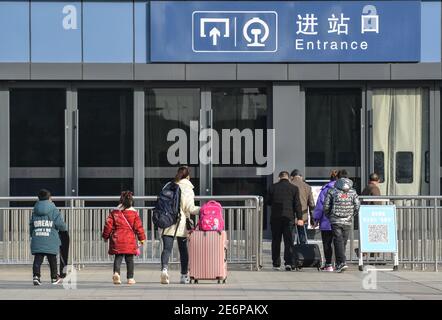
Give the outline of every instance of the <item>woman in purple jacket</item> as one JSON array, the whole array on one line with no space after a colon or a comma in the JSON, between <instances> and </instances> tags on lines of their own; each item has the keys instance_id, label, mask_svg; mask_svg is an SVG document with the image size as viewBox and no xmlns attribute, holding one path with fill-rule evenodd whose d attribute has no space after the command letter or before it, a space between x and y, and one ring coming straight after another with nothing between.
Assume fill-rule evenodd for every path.
<instances>
[{"instance_id":1,"label":"woman in purple jacket","mask_svg":"<svg viewBox=\"0 0 442 320\"><path fill-rule=\"evenodd\" d=\"M321 268L321 270L330 272L334 271L332 264L332 259L333 251L332 247L333 243L333 236L330 221L326 216L323 211L323 204L326 196L329 189L333 188L337 179L338 174L338 170L332 170L330 174L330 180L327 184L322 187L319 195L317 201L313 214L316 225L318 222L320 227L323 246L324 255L326 261L324 267Z\"/></svg>"}]
</instances>

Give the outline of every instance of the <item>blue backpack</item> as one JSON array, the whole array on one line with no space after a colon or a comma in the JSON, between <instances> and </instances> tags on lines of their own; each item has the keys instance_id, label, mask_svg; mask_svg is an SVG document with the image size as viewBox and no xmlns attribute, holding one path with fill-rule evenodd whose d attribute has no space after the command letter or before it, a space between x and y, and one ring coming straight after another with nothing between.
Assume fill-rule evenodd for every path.
<instances>
[{"instance_id":1,"label":"blue backpack","mask_svg":"<svg viewBox=\"0 0 442 320\"><path fill-rule=\"evenodd\" d=\"M152 220L155 226L159 228L164 229L176 224L179 216L180 210L180 190L179 185L172 181L166 184L163 188L158 197L153 213Z\"/></svg>"}]
</instances>

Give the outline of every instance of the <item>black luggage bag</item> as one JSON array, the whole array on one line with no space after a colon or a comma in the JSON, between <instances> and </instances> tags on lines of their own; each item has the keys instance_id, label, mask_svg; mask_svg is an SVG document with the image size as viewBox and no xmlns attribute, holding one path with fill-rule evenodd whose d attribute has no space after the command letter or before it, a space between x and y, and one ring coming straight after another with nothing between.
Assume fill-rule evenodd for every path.
<instances>
[{"instance_id":1,"label":"black luggage bag","mask_svg":"<svg viewBox=\"0 0 442 320\"><path fill-rule=\"evenodd\" d=\"M293 268L299 271L300 269L310 267L316 268L319 272L322 265L322 259L319 246L316 244L299 244L299 238L298 234L296 234L297 241L293 249ZM307 240L307 234L305 228L304 229L305 235ZM297 233L297 227L295 225L295 229Z\"/></svg>"}]
</instances>

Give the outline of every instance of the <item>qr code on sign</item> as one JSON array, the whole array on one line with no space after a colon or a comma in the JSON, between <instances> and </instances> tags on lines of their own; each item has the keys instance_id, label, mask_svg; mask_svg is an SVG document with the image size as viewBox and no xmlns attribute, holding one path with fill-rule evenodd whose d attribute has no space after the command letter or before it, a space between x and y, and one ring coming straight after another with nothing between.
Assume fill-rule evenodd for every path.
<instances>
[{"instance_id":1,"label":"qr code on sign","mask_svg":"<svg viewBox=\"0 0 442 320\"><path fill-rule=\"evenodd\" d=\"M376 224L372 225L368 225L368 241L374 243L387 243L388 241L388 225L380 224Z\"/></svg>"}]
</instances>

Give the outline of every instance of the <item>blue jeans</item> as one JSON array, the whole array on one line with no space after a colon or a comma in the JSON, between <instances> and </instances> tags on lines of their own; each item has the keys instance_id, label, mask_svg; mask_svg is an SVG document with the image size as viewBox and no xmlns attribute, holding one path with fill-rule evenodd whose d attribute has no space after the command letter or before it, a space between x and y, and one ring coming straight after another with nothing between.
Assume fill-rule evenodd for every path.
<instances>
[{"instance_id":1,"label":"blue jeans","mask_svg":"<svg viewBox=\"0 0 442 320\"><path fill-rule=\"evenodd\" d=\"M178 244L180 254L181 270L181 274L187 274L188 270L188 262L189 260L187 244L187 237L176 237ZM161 256L161 261L162 269L168 268L168 263L173 247L173 236L162 236L163 242L163 250Z\"/></svg>"},{"instance_id":2,"label":"blue jeans","mask_svg":"<svg viewBox=\"0 0 442 320\"><path fill-rule=\"evenodd\" d=\"M297 227L298 243L301 244L306 244L307 242L307 227L305 223L304 226L295 226Z\"/></svg>"}]
</instances>

